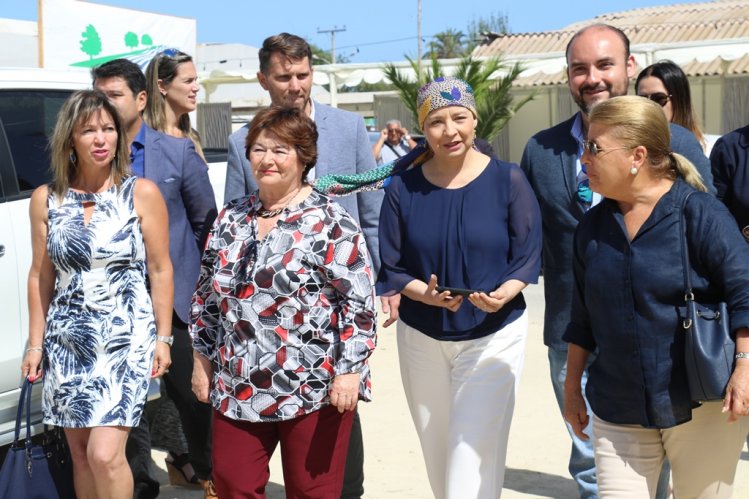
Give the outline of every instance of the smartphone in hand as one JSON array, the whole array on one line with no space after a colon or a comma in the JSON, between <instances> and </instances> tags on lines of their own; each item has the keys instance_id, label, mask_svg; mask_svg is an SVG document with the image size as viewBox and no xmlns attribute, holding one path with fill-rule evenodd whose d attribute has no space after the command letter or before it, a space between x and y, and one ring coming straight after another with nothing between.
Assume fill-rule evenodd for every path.
<instances>
[{"instance_id":1,"label":"smartphone in hand","mask_svg":"<svg viewBox=\"0 0 749 499\"><path fill-rule=\"evenodd\" d=\"M480 293L480 290L475 290L459 288L439 286L439 285L435 288L439 293L446 291L450 292L450 294L456 296L458 295L466 297L473 293Z\"/></svg>"}]
</instances>

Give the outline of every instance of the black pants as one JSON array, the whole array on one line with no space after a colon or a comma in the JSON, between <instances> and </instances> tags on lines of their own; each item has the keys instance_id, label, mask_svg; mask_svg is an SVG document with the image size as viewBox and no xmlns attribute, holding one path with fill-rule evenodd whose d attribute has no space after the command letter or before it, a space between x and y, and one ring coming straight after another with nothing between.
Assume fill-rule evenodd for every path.
<instances>
[{"instance_id":1,"label":"black pants","mask_svg":"<svg viewBox=\"0 0 749 499\"><path fill-rule=\"evenodd\" d=\"M158 497L160 484L153 476L151 468L151 447L149 425L146 417L142 417L138 426L131 428L126 445L126 456L133 474L134 484L133 499L154 499Z\"/></svg>"},{"instance_id":2,"label":"black pants","mask_svg":"<svg viewBox=\"0 0 749 499\"><path fill-rule=\"evenodd\" d=\"M346 461L343 488L341 494L341 499L360 499L364 492L364 473L363 469L364 459L363 439L359 414L357 409L354 415Z\"/></svg>"},{"instance_id":3,"label":"black pants","mask_svg":"<svg viewBox=\"0 0 749 499\"><path fill-rule=\"evenodd\" d=\"M174 403L179 413L183 431L187 442L190 461L198 478L203 479L210 478L211 470L211 418L212 412L209 404L199 402L193 393L191 382L193 366L193 353L192 344L186 325L174 316L172 332L174 337L174 342L171 348L172 364L163 378L168 395Z\"/></svg>"},{"instance_id":4,"label":"black pants","mask_svg":"<svg viewBox=\"0 0 749 499\"><path fill-rule=\"evenodd\" d=\"M210 459L211 449L211 408L209 404L199 402L192 392L191 381L193 365L193 353L191 341L186 325L174 314L172 332L174 340L171 350L172 364L163 379L167 393L177 408L190 455L190 461L197 476L201 479L209 479L211 472L211 463ZM146 418L141 418L141 424L131 430L126 447L126 455L134 477L135 499L152 499L158 496L159 482L154 479L150 469L151 455L150 432Z\"/></svg>"}]
</instances>

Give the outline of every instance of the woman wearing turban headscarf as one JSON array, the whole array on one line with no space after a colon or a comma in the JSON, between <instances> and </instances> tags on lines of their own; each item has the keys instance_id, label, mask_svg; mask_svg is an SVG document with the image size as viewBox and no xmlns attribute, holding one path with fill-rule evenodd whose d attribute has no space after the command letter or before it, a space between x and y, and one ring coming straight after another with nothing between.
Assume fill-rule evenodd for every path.
<instances>
[{"instance_id":1,"label":"woman wearing turban headscarf","mask_svg":"<svg viewBox=\"0 0 749 499\"><path fill-rule=\"evenodd\" d=\"M402 378L409 406L421 443L431 487L436 498L496 498L501 495L509 430L524 352L528 316L521 291L529 283L536 283L540 269L541 223L537 201L522 171L515 165L492 159L473 148L477 118L472 87L457 78L440 78L422 87L418 95L419 124L426 135L427 150L415 163L418 167L395 174L390 180L381 212L379 230L382 265L377 286L379 295L402 293L397 333Z\"/></svg>"}]
</instances>

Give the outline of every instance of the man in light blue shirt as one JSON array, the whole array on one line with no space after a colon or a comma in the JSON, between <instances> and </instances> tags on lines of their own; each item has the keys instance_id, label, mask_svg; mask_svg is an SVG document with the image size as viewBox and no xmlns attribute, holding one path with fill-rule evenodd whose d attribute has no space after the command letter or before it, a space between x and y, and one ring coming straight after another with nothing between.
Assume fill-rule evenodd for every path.
<instances>
[{"instance_id":1,"label":"man in light blue shirt","mask_svg":"<svg viewBox=\"0 0 749 499\"><path fill-rule=\"evenodd\" d=\"M394 119L387 122L386 128L381 131L381 135L377 142L373 145L372 150L373 154L378 165L388 164L408 153L412 148L416 146L416 142L412 139L407 130L403 128L400 121Z\"/></svg>"}]
</instances>

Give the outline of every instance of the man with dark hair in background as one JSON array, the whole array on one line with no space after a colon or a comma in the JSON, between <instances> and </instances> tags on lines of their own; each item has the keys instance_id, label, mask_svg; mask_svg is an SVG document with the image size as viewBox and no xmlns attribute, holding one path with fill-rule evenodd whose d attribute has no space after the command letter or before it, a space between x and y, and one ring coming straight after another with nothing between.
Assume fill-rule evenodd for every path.
<instances>
[{"instance_id":1,"label":"man with dark hair in background","mask_svg":"<svg viewBox=\"0 0 749 499\"><path fill-rule=\"evenodd\" d=\"M269 92L272 104L299 107L315 122L319 135L317 143L318 158L315 166L308 175L308 180L330 173L360 173L376 167L363 119L357 114L324 105L310 98L313 81L312 54L309 44L302 38L287 32L266 38L259 52L260 70L257 74L260 85ZM379 211L383 196L382 190L333 199L352 215L361 226L376 275L379 269L378 234ZM229 156L224 198L227 202L255 191L257 187L245 154L245 141L248 131L247 124L229 137ZM357 411L352 428L341 497L346 499L359 498L363 495L363 466L364 456L360 419ZM385 313L391 311L384 303Z\"/></svg>"},{"instance_id":2,"label":"man with dark hair in background","mask_svg":"<svg viewBox=\"0 0 749 499\"><path fill-rule=\"evenodd\" d=\"M172 363L164 378L167 393L177 407L188 447L190 462L197 477L208 490L206 497L210 497L210 433L211 409L209 405L197 401L192 391L191 381L193 357L191 340L187 328L191 300L198 278L203 239L216 215L215 197L208 176L207 165L197 153L191 139L173 137L154 130L143 122L141 115L147 101L145 76L136 64L126 59L116 59L92 69L93 86L104 93L118 110L131 152L131 167L133 174L150 179L158 186L167 205L169 221L170 258L174 265L174 292ZM127 446L127 454L135 479L134 497L141 499L158 497L159 483L150 476L150 435L146 418L141 418L141 426L132 429Z\"/></svg>"},{"instance_id":3,"label":"man with dark hair in background","mask_svg":"<svg viewBox=\"0 0 749 499\"><path fill-rule=\"evenodd\" d=\"M570 40L566 49L568 84L572 96L580 110L568 120L534 135L527 144L520 164L536 194L542 212L544 285L545 299L544 342L548 348L552 384L561 412L563 403L567 363L567 345L561 338L570 320L574 287L573 274L573 236L578 223L588 209L600 200L600 196L589 189L586 170L580 160L586 138L588 122L587 114L594 105L610 98L628 94L629 80L635 75L636 63L630 52L630 43L625 33L611 25L594 24L578 31ZM573 442L569 464L569 472L577 483L581 499L598 497L594 456L592 441L579 439L566 425ZM700 170L706 185L713 186L710 165L693 133L677 125L671 124L671 148L689 159ZM659 485L658 499L665 498L668 485L667 479ZM587 367L582 378L583 397L587 376ZM588 366L595 358L594 353L589 356ZM590 435L590 423L585 432Z\"/></svg>"}]
</instances>

